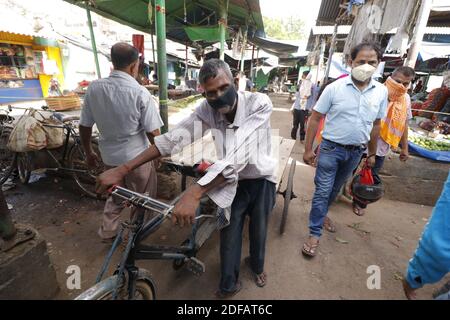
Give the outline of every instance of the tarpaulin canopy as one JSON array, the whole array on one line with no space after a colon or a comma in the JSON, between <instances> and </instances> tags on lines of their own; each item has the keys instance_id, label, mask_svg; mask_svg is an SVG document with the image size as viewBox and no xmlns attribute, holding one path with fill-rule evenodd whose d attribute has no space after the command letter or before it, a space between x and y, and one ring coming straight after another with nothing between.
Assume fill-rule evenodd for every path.
<instances>
[{"instance_id":1,"label":"tarpaulin canopy","mask_svg":"<svg viewBox=\"0 0 450 320\"><path fill-rule=\"evenodd\" d=\"M428 42L423 41L421 45L419 53L422 60L425 61L429 60L433 58L444 58L448 56L450 56L450 43Z\"/></svg>"},{"instance_id":2,"label":"tarpaulin canopy","mask_svg":"<svg viewBox=\"0 0 450 320\"><path fill-rule=\"evenodd\" d=\"M248 40L251 41L250 42L266 51L271 54L281 57L289 57L289 54L297 53L299 48L298 46L290 44L285 43L278 40L274 40L266 38L256 36Z\"/></svg>"},{"instance_id":3,"label":"tarpaulin canopy","mask_svg":"<svg viewBox=\"0 0 450 320\"><path fill-rule=\"evenodd\" d=\"M194 27L217 26L219 19L218 1L206 0L166 0L165 4L166 20L167 38L184 44L192 44L193 40L190 39L185 29L187 27ZM154 14L149 18L149 0L97 0L92 2L96 5L90 7L90 9L100 15L146 33L152 33L155 28ZM265 32L259 2L259 0L229 0L228 11L228 29L238 30L242 26L248 25L249 34ZM84 8L85 6L85 1L77 0L63 0ZM201 39L197 43L201 45L207 45L212 42ZM154 0L150 0L150 9L154 12Z\"/></svg>"},{"instance_id":4,"label":"tarpaulin canopy","mask_svg":"<svg viewBox=\"0 0 450 320\"><path fill-rule=\"evenodd\" d=\"M287 67L293 67L297 65L302 59L305 60L306 60L306 56L296 56L298 57L283 58L279 58L279 65Z\"/></svg>"}]
</instances>

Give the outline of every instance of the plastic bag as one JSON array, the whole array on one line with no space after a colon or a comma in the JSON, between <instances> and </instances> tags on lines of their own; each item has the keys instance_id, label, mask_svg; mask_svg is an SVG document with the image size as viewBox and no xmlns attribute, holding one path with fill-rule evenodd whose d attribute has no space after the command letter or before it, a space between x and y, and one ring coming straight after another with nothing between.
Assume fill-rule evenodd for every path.
<instances>
[{"instance_id":1,"label":"plastic bag","mask_svg":"<svg viewBox=\"0 0 450 320\"><path fill-rule=\"evenodd\" d=\"M372 174L372 170L366 163L363 168L361 170L359 174L360 176L360 183L366 185L373 185L374 183L374 179Z\"/></svg>"}]
</instances>

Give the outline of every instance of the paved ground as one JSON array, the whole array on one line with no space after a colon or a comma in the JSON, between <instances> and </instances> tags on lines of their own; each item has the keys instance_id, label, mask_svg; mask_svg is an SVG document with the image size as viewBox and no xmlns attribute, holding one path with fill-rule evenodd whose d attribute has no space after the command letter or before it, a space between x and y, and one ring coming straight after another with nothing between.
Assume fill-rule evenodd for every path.
<instances>
[{"instance_id":1,"label":"paved ground","mask_svg":"<svg viewBox=\"0 0 450 320\"><path fill-rule=\"evenodd\" d=\"M330 209L330 216L336 223L339 231L335 234L324 233L318 256L313 260L307 260L300 253L301 245L308 235L307 223L313 190L314 169L304 165L301 160L303 147L298 141L291 156L298 161L293 189L299 198L292 200L285 234L281 237L278 233L283 201L280 195L270 221L267 246L266 269L269 278L266 288L259 288L254 285L244 265L241 270L243 289L235 298L240 299L404 299L400 279L415 248L423 228L433 208L413 204L384 200L370 206L365 217L359 217L353 214L349 203L339 202ZM108 248L99 241L96 232L101 219L103 203L81 196L71 181L50 176L27 186L19 186L6 192L7 200L14 206L13 215L15 220L35 226L47 240L51 260L55 266L61 289L58 299L72 299L93 283ZM174 271L169 261L140 262L139 266L150 270L156 282L159 299L212 299L219 280L219 240L216 232L200 251L197 257L206 264L206 273L199 277L193 275L186 270ZM291 118L287 96L271 96L275 107L272 118L272 126L279 129L282 136L289 137ZM173 227L167 222L147 242L177 244L186 238L188 230ZM82 269L82 290L66 290L66 270L69 265L77 265ZM367 267L377 265L381 270L381 290L369 290L366 285L368 276ZM419 299L429 299L432 291L440 286L442 283L428 286L419 292ZM246 231L244 237L243 258L248 251L248 236Z\"/></svg>"}]
</instances>

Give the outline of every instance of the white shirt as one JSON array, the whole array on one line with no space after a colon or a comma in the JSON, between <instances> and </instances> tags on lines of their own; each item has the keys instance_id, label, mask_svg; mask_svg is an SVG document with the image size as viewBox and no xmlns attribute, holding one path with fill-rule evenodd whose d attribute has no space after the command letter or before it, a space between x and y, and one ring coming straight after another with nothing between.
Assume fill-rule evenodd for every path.
<instances>
[{"instance_id":1,"label":"white shirt","mask_svg":"<svg viewBox=\"0 0 450 320\"><path fill-rule=\"evenodd\" d=\"M96 123L100 134L99 147L103 162L110 166L118 166L134 158L150 146L145 132L151 132L161 127L163 123L159 115L158 109L150 93L133 78L125 72L114 70L108 78L96 80L90 84L86 94L79 124L86 127L91 127Z\"/></svg>"},{"instance_id":2,"label":"white shirt","mask_svg":"<svg viewBox=\"0 0 450 320\"><path fill-rule=\"evenodd\" d=\"M223 115L212 109L204 99L190 116L179 123L174 129L163 135L155 137L155 144L163 157L180 151L182 147L194 142L195 121L200 125L201 130L200 135L205 135L207 131L211 130L214 138L218 160L209 168L207 172L197 183L203 186L209 183L221 173L227 181L225 185L212 190L207 194L221 209L230 207L235 197L238 180L263 178L276 183L276 174L277 160L271 156L271 147L270 118L273 106L268 96L260 93L238 92L238 103L234 121L231 125ZM229 221L229 209L224 213ZM190 135L190 139L186 138L186 134Z\"/></svg>"}]
</instances>

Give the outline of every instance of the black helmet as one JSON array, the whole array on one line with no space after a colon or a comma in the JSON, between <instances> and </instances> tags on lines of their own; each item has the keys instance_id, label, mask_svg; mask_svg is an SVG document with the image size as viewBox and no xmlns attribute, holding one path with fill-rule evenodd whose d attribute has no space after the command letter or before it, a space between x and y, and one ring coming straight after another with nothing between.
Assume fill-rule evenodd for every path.
<instances>
[{"instance_id":1,"label":"black helmet","mask_svg":"<svg viewBox=\"0 0 450 320\"><path fill-rule=\"evenodd\" d=\"M357 174L354 176L351 184L351 189L353 197L359 201L366 204L372 203L378 200L383 197L384 191L384 187L382 183L381 179L377 174L372 173L374 181L373 185L362 184L360 181L361 175Z\"/></svg>"}]
</instances>

